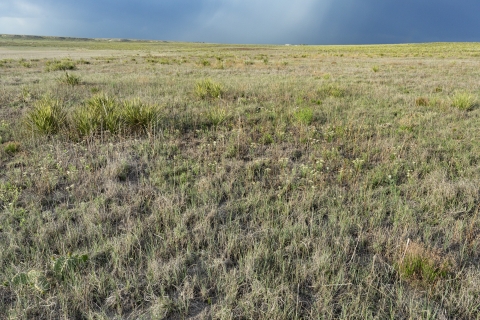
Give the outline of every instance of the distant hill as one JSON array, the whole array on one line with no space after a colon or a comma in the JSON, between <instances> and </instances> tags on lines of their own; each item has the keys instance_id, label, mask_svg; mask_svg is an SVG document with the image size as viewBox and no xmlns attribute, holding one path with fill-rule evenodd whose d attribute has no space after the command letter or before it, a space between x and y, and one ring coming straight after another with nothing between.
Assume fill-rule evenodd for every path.
<instances>
[{"instance_id":1,"label":"distant hill","mask_svg":"<svg viewBox=\"0 0 480 320\"><path fill-rule=\"evenodd\" d=\"M151 42L167 42L169 41L157 40L145 40L137 39L115 38L89 38L71 37L49 36L25 35L20 35L0 34L0 38L7 39L38 40L46 40L69 41L100 41L123 42L146 42L144 41Z\"/></svg>"}]
</instances>

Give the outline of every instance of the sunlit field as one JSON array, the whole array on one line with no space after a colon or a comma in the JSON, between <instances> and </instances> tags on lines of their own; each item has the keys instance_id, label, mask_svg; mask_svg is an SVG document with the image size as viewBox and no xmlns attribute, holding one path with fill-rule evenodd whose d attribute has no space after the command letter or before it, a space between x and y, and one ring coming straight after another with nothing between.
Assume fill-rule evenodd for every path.
<instances>
[{"instance_id":1,"label":"sunlit field","mask_svg":"<svg viewBox=\"0 0 480 320\"><path fill-rule=\"evenodd\" d=\"M0 36L0 319L480 319L480 43L450 43L361 46L273 46L69 39Z\"/></svg>"}]
</instances>

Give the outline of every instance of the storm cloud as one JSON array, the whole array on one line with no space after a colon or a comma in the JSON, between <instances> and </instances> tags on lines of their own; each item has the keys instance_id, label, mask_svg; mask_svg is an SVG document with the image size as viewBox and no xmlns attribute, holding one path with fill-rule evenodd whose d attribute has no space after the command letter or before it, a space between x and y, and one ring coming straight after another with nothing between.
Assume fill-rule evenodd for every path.
<instances>
[{"instance_id":1,"label":"storm cloud","mask_svg":"<svg viewBox=\"0 0 480 320\"><path fill-rule=\"evenodd\" d=\"M83 1L61 0L3 0L0 4L0 33L105 38L127 38L228 43L265 43L280 44L284 43L329 44L386 43L447 41L480 41L480 19L476 18L480 10L480 2L473 0L454 1L448 0L406 0L402 1L384 0L299 0L295 1L277 0L165 0L161 1L145 0L87 0Z\"/></svg>"}]
</instances>

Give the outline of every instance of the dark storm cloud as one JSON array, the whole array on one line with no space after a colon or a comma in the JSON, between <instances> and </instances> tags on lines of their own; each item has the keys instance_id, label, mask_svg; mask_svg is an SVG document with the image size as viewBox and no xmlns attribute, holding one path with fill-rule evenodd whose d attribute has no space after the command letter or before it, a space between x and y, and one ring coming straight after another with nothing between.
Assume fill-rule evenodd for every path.
<instances>
[{"instance_id":1,"label":"dark storm cloud","mask_svg":"<svg viewBox=\"0 0 480 320\"><path fill-rule=\"evenodd\" d=\"M236 43L307 43L311 44L350 43L380 43L446 41L480 41L480 19L476 18L480 10L480 0L464 0L460 1L444 0L431 1L423 0L406 0L402 1L384 0L301 0L292 1L280 0L140 0L95 0L76 1L66 0L3 0L0 4L0 33L114 38L129 38Z\"/></svg>"},{"instance_id":2,"label":"dark storm cloud","mask_svg":"<svg viewBox=\"0 0 480 320\"><path fill-rule=\"evenodd\" d=\"M448 0L429 1L415 0L393 1L367 0L360 1L350 0L342 0L330 8L329 12L318 26L318 37L309 39L330 43L377 43L410 42L453 41L480 41L480 20L477 16L480 11L480 2L475 0L452 1Z\"/></svg>"}]
</instances>

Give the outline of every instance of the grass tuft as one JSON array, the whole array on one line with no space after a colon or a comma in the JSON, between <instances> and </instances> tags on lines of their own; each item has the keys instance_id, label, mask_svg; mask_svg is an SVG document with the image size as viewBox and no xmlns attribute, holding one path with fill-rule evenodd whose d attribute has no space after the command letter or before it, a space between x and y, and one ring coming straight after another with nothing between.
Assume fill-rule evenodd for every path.
<instances>
[{"instance_id":1,"label":"grass tuft","mask_svg":"<svg viewBox=\"0 0 480 320\"><path fill-rule=\"evenodd\" d=\"M121 112L121 116L123 124L127 127L129 131L133 133L140 132L147 132L155 126L160 116L160 108L157 106L145 104L138 99L123 102L123 107Z\"/></svg>"},{"instance_id":2,"label":"grass tuft","mask_svg":"<svg viewBox=\"0 0 480 320\"><path fill-rule=\"evenodd\" d=\"M460 109L461 110L468 111L474 108L477 102L475 96L470 93L462 91L455 93L452 99L452 105L456 108Z\"/></svg>"},{"instance_id":3,"label":"grass tuft","mask_svg":"<svg viewBox=\"0 0 480 320\"><path fill-rule=\"evenodd\" d=\"M13 141L6 143L4 146L4 151L8 154L12 155L16 153L20 150L20 143L18 142Z\"/></svg>"},{"instance_id":4,"label":"grass tuft","mask_svg":"<svg viewBox=\"0 0 480 320\"><path fill-rule=\"evenodd\" d=\"M201 99L214 99L221 98L221 96L224 92L223 86L219 83L213 81L213 80L209 79L205 79L196 83L194 90L196 96L200 98Z\"/></svg>"},{"instance_id":5,"label":"grass tuft","mask_svg":"<svg viewBox=\"0 0 480 320\"><path fill-rule=\"evenodd\" d=\"M65 74L61 77L58 79L59 83L71 86L75 86L80 84L81 83L81 79L79 76L72 74L67 73L69 72L65 72Z\"/></svg>"},{"instance_id":6,"label":"grass tuft","mask_svg":"<svg viewBox=\"0 0 480 320\"><path fill-rule=\"evenodd\" d=\"M29 130L46 135L50 135L57 134L61 128L65 126L66 114L63 107L58 100L57 100L56 100L47 96L36 102L32 110L28 111L25 117L25 122Z\"/></svg>"}]
</instances>

